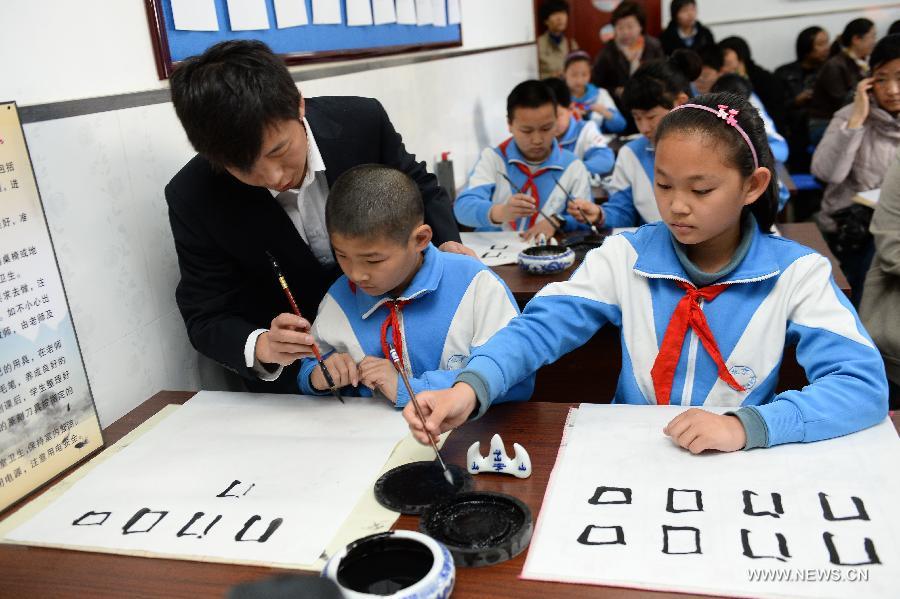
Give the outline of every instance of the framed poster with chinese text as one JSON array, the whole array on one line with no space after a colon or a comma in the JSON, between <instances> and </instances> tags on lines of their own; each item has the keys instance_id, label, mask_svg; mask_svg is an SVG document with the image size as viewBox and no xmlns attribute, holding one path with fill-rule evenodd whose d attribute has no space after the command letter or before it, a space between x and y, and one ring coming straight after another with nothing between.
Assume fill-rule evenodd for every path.
<instances>
[{"instance_id":1,"label":"framed poster with chinese text","mask_svg":"<svg viewBox=\"0 0 900 599\"><path fill-rule=\"evenodd\" d=\"M18 113L15 103L0 103L0 512L69 467L103 446L100 426L79 347Z\"/></svg>"},{"instance_id":2,"label":"framed poster with chinese text","mask_svg":"<svg viewBox=\"0 0 900 599\"><path fill-rule=\"evenodd\" d=\"M290 64L359 58L458 46L462 45L460 0L145 0L159 76L161 80L171 75L175 64L224 40L253 39L263 41Z\"/></svg>"}]
</instances>

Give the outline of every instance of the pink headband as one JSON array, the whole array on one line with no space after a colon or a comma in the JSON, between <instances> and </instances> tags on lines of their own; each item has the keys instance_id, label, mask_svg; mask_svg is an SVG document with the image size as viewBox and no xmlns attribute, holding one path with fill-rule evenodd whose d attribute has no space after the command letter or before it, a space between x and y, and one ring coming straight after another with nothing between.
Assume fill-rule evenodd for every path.
<instances>
[{"instance_id":1,"label":"pink headband","mask_svg":"<svg viewBox=\"0 0 900 599\"><path fill-rule=\"evenodd\" d=\"M729 125L733 127L742 137L750 150L753 158L754 170L759 167L756 151L749 137L738 123L735 117L739 114L739 110L731 109L726 105L718 105L718 110L704 105L690 103L686 103L678 106L672 109L672 111L687 108L691 108L703 110L713 114L722 119Z\"/></svg>"}]
</instances>

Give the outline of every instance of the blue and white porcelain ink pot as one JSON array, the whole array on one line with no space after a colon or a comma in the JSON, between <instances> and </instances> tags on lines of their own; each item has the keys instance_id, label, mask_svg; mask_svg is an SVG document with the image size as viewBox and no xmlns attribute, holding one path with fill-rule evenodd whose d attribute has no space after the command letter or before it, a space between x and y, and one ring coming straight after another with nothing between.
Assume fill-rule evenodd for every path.
<instances>
[{"instance_id":1,"label":"blue and white porcelain ink pot","mask_svg":"<svg viewBox=\"0 0 900 599\"><path fill-rule=\"evenodd\" d=\"M450 596L455 582L455 567L453 559L446 547L429 536L415 531L399 530L367 536L351 543L328 560L321 574L336 583L345 599L358 599L380 597L387 597L391 599L444 599Z\"/></svg>"},{"instance_id":2,"label":"blue and white porcelain ink pot","mask_svg":"<svg viewBox=\"0 0 900 599\"><path fill-rule=\"evenodd\" d=\"M570 248L557 245L537 245L524 249L518 256L518 265L525 271L531 274L553 274L569 268L575 262L575 254Z\"/></svg>"}]
</instances>

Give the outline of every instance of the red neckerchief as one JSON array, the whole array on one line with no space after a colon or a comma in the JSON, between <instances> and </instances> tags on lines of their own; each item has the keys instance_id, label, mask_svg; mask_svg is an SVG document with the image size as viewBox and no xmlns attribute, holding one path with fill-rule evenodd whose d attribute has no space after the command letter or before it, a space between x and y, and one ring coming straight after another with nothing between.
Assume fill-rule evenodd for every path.
<instances>
[{"instance_id":1,"label":"red neckerchief","mask_svg":"<svg viewBox=\"0 0 900 599\"><path fill-rule=\"evenodd\" d=\"M387 329L391 327L391 338L393 346L396 350L402 367L403 365L403 357L402 334L399 323L399 315L404 306L408 304L410 300L393 300L385 303L388 308L388 313L381 326L381 334L380 338L383 353L386 359L391 360L390 351L390 345L387 340Z\"/></svg>"},{"instance_id":2,"label":"red neckerchief","mask_svg":"<svg viewBox=\"0 0 900 599\"><path fill-rule=\"evenodd\" d=\"M541 206L540 194L534 180L541 175L550 170L548 166L532 172L529 167L518 162L511 163L519 169L527 177L526 181L520 188L520 193L526 194L530 189L532 198L534 199L538 208L542 207ZM510 138L499 145L502 155L508 162L507 151L507 147L514 138ZM529 219L528 224L528 228L533 227L539 213L535 212ZM515 230L517 230L516 221L512 221L508 224Z\"/></svg>"},{"instance_id":3,"label":"red neckerchief","mask_svg":"<svg viewBox=\"0 0 900 599\"><path fill-rule=\"evenodd\" d=\"M745 390L728 371L700 305L701 299L710 302L729 287L725 284L713 285L697 289L678 280L677 285L684 289L686 293L676 306L666 331L658 354L651 371L651 375L658 405L669 405L674 375L688 327L692 328L718 368L718 376L732 388L741 391Z\"/></svg>"}]
</instances>

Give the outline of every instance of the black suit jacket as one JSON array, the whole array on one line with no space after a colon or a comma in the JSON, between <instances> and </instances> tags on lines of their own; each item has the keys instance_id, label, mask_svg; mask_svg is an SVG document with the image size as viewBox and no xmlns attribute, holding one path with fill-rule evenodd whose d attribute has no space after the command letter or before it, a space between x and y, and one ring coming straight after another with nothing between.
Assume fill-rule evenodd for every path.
<instances>
[{"instance_id":1,"label":"black suit jacket","mask_svg":"<svg viewBox=\"0 0 900 599\"><path fill-rule=\"evenodd\" d=\"M249 334L255 329L268 328L274 316L291 310L266 257L267 250L277 258L304 316L313 321L322 297L340 273L337 268L325 268L317 261L288 216L267 189L243 184L226 172L218 172L199 154L186 164L164 188L181 275L175 296L192 344L200 352L245 378L250 391L297 392L296 377L298 363L287 368L275 382L261 382L245 364L244 347ZM448 196L431 173L407 151L380 103L374 99L354 97L322 97L306 99L306 117L324 161L329 187L345 171L358 164L379 163L399 168L414 179L422 192L427 223L434 229L435 245L460 239Z\"/></svg>"}]
</instances>

